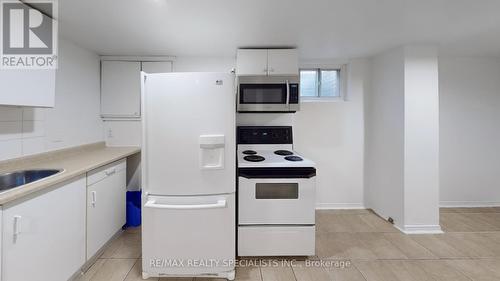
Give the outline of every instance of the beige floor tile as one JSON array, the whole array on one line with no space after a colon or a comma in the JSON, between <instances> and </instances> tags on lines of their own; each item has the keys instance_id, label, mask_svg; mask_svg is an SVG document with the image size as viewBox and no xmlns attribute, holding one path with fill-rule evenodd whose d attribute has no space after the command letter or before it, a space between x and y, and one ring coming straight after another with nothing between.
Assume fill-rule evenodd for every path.
<instances>
[{"instance_id":1,"label":"beige floor tile","mask_svg":"<svg viewBox=\"0 0 500 281\"><path fill-rule=\"evenodd\" d=\"M410 236L400 233L384 233L384 237L392 244L398 248L404 255L410 259L432 259L437 257L430 251L418 243L413 240Z\"/></svg>"},{"instance_id":2,"label":"beige floor tile","mask_svg":"<svg viewBox=\"0 0 500 281\"><path fill-rule=\"evenodd\" d=\"M88 281L92 279L92 278L96 273L104 264L106 260L102 259L97 259L93 265L81 276L74 281Z\"/></svg>"},{"instance_id":3,"label":"beige floor tile","mask_svg":"<svg viewBox=\"0 0 500 281\"><path fill-rule=\"evenodd\" d=\"M320 266L310 266L303 261L295 263L292 267L293 271L297 281L330 281L331 279L330 275L328 273L324 267Z\"/></svg>"},{"instance_id":4,"label":"beige floor tile","mask_svg":"<svg viewBox=\"0 0 500 281\"><path fill-rule=\"evenodd\" d=\"M380 218L377 217L373 214L364 214L362 215L341 215L342 217L342 221L347 227L349 231L347 232L376 232L378 231L376 227L374 226L375 222ZM372 223L372 224L367 222L371 219Z\"/></svg>"},{"instance_id":5,"label":"beige floor tile","mask_svg":"<svg viewBox=\"0 0 500 281\"><path fill-rule=\"evenodd\" d=\"M457 211L458 208L452 208L447 207L445 208L441 208L439 209L440 213L440 214L447 213L458 213L458 209Z\"/></svg>"},{"instance_id":6,"label":"beige floor tile","mask_svg":"<svg viewBox=\"0 0 500 281\"><path fill-rule=\"evenodd\" d=\"M455 233L451 232L437 235L412 235L411 238L440 258L483 258L500 257L500 232L484 233Z\"/></svg>"},{"instance_id":7,"label":"beige floor tile","mask_svg":"<svg viewBox=\"0 0 500 281\"><path fill-rule=\"evenodd\" d=\"M445 213L440 215L440 222L445 232L470 232L493 231L500 230L500 225L498 226L491 224L491 220L488 220L487 215L496 215L496 213L489 214L487 213Z\"/></svg>"},{"instance_id":8,"label":"beige floor tile","mask_svg":"<svg viewBox=\"0 0 500 281\"><path fill-rule=\"evenodd\" d=\"M454 247L458 249L462 252L468 257L477 258L500 257L500 245L496 245L495 241L488 239L486 239L478 233L449 233L444 236L446 241Z\"/></svg>"},{"instance_id":9,"label":"beige floor tile","mask_svg":"<svg viewBox=\"0 0 500 281\"><path fill-rule=\"evenodd\" d=\"M494 243L494 247L500 247L500 232L490 232L488 233L479 233L478 235L482 237L483 237L489 241L491 241Z\"/></svg>"},{"instance_id":10,"label":"beige floor tile","mask_svg":"<svg viewBox=\"0 0 500 281\"><path fill-rule=\"evenodd\" d=\"M183 277L162 277L158 280L163 281L193 281L194 279L195 278ZM148 278L147 280L149 280Z\"/></svg>"},{"instance_id":11,"label":"beige floor tile","mask_svg":"<svg viewBox=\"0 0 500 281\"><path fill-rule=\"evenodd\" d=\"M363 244L353 235L355 233L326 233L322 234L318 234L316 241L316 253L320 258L335 259L376 259L376 255L371 251Z\"/></svg>"},{"instance_id":12,"label":"beige floor tile","mask_svg":"<svg viewBox=\"0 0 500 281\"><path fill-rule=\"evenodd\" d=\"M316 215L317 232L399 232L392 225L376 215L372 213L354 214L337 214L325 212L321 212Z\"/></svg>"},{"instance_id":13,"label":"beige floor tile","mask_svg":"<svg viewBox=\"0 0 500 281\"><path fill-rule=\"evenodd\" d=\"M384 264L390 269L399 280L427 281L436 280L433 278L423 269L415 262L411 261L388 261Z\"/></svg>"},{"instance_id":14,"label":"beige floor tile","mask_svg":"<svg viewBox=\"0 0 500 281\"><path fill-rule=\"evenodd\" d=\"M364 247L369 251L373 253L377 259L408 259L401 250L394 245L385 237L383 233L353 233L352 238L359 244ZM355 259L360 257L350 257Z\"/></svg>"},{"instance_id":15,"label":"beige floor tile","mask_svg":"<svg viewBox=\"0 0 500 281\"><path fill-rule=\"evenodd\" d=\"M441 227L444 232L473 232L478 226L485 227L479 223L475 222L468 218L462 213L445 213L440 215L440 223Z\"/></svg>"},{"instance_id":16,"label":"beige floor tile","mask_svg":"<svg viewBox=\"0 0 500 281\"><path fill-rule=\"evenodd\" d=\"M102 265L88 281L123 281L127 275L134 265L136 261L135 259L106 259Z\"/></svg>"},{"instance_id":17,"label":"beige floor tile","mask_svg":"<svg viewBox=\"0 0 500 281\"><path fill-rule=\"evenodd\" d=\"M383 233L326 233L317 235L317 255L322 258L337 259L407 259L406 255L397 247L391 243L385 238Z\"/></svg>"},{"instance_id":18,"label":"beige floor tile","mask_svg":"<svg viewBox=\"0 0 500 281\"><path fill-rule=\"evenodd\" d=\"M483 216L477 216L477 218L483 220L484 222L489 224L494 227L494 231L500 231L500 213L496 213L490 212L492 213L488 213L480 214Z\"/></svg>"},{"instance_id":19,"label":"beige floor tile","mask_svg":"<svg viewBox=\"0 0 500 281\"><path fill-rule=\"evenodd\" d=\"M387 265L382 261L355 261L354 263L356 267L362 274L367 281L400 281L397 277Z\"/></svg>"},{"instance_id":20,"label":"beige floor tile","mask_svg":"<svg viewBox=\"0 0 500 281\"><path fill-rule=\"evenodd\" d=\"M471 279L475 281L496 281L500 280L500 259L487 260L489 259L471 259L467 260L450 260L446 262L460 271Z\"/></svg>"},{"instance_id":21,"label":"beige floor tile","mask_svg":"<svg viewBox=\"0 0 500 281\"><path fill-rule=\"evenodd\" d=\"M248 266L244 267L237 267L236 270L236 280L241 281L261 281L262 279L261 275L260 268L255 266Z\"/></svg>"},{"instance_id":22,"label":"beige floor tile","mask_svg":"<svg viewBox=\"0 0 500 281\"><path fill-rule=\"evenodd\" d=\"M356 218L356 215L333 214L325 213L321 213L316 215L316 231L320 233L325 232L350 232L352 228L349 223L349 218L353 217Z\"/></svg>"},{"instance_id":23,"label":"beige floor tile","mask_svg":"<svg viewBox=\"0 0 500 281\"><path fill-rule=\"evenodd\" d=\"M276 266L272 265L268 265L270 266L265 266L261 267L261 272L262 280L265 281L292 281L296 280L292 269L291 266L285 265Z\"/></svg>"},{"instance_id":24,"label":"beige floor tile","mask_svg":"<svg viewBox=\"0 0 500 281\"><path fill-rule=\"evenodd\" d=\"M374 233L375 232L394 232L399 233L399 230L398 230L390 223L375 214L371 213L373 214L361 215L360 214L360 218L364 221L363 222L370 226Z\"/></svg>"},{"instance_id":25,"label":"beige floor tile","mask_svg":"<svg viewBox=\"0 0 500 281\"><path fill-rule=\"evenodd\" d=\"M449 281L471 281L465 275L455 268L446 263L446 261L432 260L423 260L419 261L410 261L417 263L421 269L423 269L432 279L430 280Z\"/></svg>"},{"instance_id":26,"label":"beige floor tile","mask_svg":"<svg viewBox=\"0 0 500 281\"><path fill-rule=\"evenodd\" d=\"M474 231L474 228L467 223L464 223L463 218L463 214L457 213L441 213L440 216L440 223L441 227L444 232L456 232L458 231L465 232L463 231L470 232Z\"/></svg>"},{"instance_id":27,"label":"beige floor tile","mask_svg":"<svg viewBox=\"0 0 500 281\"><path fill-rule=\"evenodd\" d=\"M140 259L138 259L135 263L133 267L127 275L124 281L143 281L142 276L142 260ZM149 278L148 281L158 281L159 278Z\"/></svg>"},{"instance_id":28,"label":"beige floor tile","mask_svg":"<svg viewBox=\"0 0 500 281\"><path fill-rule=\"evenodd\" d=\"M435 234L431 235L427 234L423 234L421 235L411 235L412 239L430 251L435 255L441 258L460 258L467 257L467 255L459 249L458 249L451 244L445 238L445 234Z\"/></svg>"},{"instance_id":29,"label":"beige floor tile","mask_svg":"<svg viewBox=\"0 0 500 281\"><path fill-rule=\"evenodd\" d=\"M344 265L346 266L337 266L339 265L335 264L332 266L326 266L325 268L331 278L330 280L341 281L363 281L365 280L361 273L354 265L351 261L344 261L342 262L347 262L349 263Z\"/></svg>"},{"instance_id":30,"label":"beige floor tile","mask_svg":"<svg viewBox=\"0 0 500 281\"><path fill-rule=\"evenodd\" d=\"M499 231L500 229L500 213L464 213L463 215L470 219L482 224L481 227L474 230L475 232L482 231Z\"/></svg>"},{"instance_id":31,"label":"beige floor tile","mask_svg":"<svg viewBox=\"0 0 500 281\"><path fill-rule=\"evenodd\" d=\"M100 258L141 258L141 238L139 234L135 233L123 233L122 235L113 241L111 243L107 249L103 253Z\"/></svg>"},{"instance_id":32,"label":"beige floor tile","mask_svg":"<svg viewBox=\"0 0 500 281\"><path fill-rule=\"evenodd\" d=\"M319 260L317 261L311 261L307 263L303 261L301 262L296 262L292 267L297 281L329 281L333 280L338 281L366 281L361 274L349 260L323 260L321 264Z\"/></svg>"},{"instance_id":33,"label":"beige floor tile","mask_svg":"<svg viewBox=\"0 0 500 281\"><path fill-rule=\"evenodd\" d=\"M137 234L141 233L142 228L140 227L142 226L137 226L139 227L130 227L126 228L124 232L127 233L133 233Z\"/></svg>"},{"instance_id":34,"label":"beige floor tile","mask_svg":"<svg viewBox=\"0 0 500 281\"><path fill-rule=\"evenodd\" d=\"M386 261L356 261L355 265L361 272L367 281L433 281L437 280L444 281L470 281L468 278L455 268L447 264L443 261L436 260L402 261L388 260Z\"/></svg>"}]
</instances>

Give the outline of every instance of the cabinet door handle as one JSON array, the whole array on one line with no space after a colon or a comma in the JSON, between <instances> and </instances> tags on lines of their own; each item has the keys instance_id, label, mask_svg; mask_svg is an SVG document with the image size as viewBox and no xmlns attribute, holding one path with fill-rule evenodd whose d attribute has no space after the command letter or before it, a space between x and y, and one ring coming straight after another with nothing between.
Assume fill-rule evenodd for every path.
<instances>
[{"instance_id":1,"label":"cabinet door handle","mask_svg":"<svg viewBox=\"0 0 500 281\"><path fill-rule=\"evenodd\" d=\"M91 194L91 203L92 207L95 207L96 205L97 196L97 192L96 191L92 191Z\"/></svg>"},{"instance_id":2,"label":"cabinet door handle","mask_svg":"<svg viewBox=\"0 0 500 281\"><path fill-rule=\"evenodd\" d=\"M264 68L263 71L265 73L267 73L268 69L266 68Z\"/></svg>"},{"instance_id":3,"label":"cabinet door handle","mask_svg":"<svg viewBox=\"0 0 500 281\"><path fill-rule=\"evenodd\" d=\"M20 235L21 231L20 221L22 217L18 215L17 215L15 216L14 217L13 233L14 243L17 240L19 235Z\"/></svg>"},{"instance_id":4,"label":"cabinet door handle","mask_svg":"<svg viewBox=\"0 0 500 281\"><path fill-rule=\"evenodd\" d=\"M108 176L112 175L112 174L116 173L116 169L111 169L113 170L109 170L105 171L105 175Z\"/></svg>"}]
</instances>

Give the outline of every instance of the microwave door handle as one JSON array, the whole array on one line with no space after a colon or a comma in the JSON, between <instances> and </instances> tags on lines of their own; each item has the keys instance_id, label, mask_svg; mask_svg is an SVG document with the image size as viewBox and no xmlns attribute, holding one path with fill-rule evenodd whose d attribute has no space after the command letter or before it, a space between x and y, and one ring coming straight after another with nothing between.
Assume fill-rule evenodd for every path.
<instances>
[{"instance_id":1,"label":"microwave door handle","mask_svg":"<svg viewBox=\"0 0 500 281\"><path fill-rule=\"evenodd\" d=\"M286 105L288 105L289 107L290 93L289 80L284 81L286 82Z\"/></svg>"}]
</instances>

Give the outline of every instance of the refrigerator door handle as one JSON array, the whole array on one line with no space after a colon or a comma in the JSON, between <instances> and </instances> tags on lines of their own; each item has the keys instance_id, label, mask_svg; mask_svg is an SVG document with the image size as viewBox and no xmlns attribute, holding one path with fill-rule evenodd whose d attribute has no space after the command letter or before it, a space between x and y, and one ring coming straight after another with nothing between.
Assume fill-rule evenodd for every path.
<instances>
[{"instance_id":1,"label":"refrigerator door handle","mask_svg":"<svg viewBox=\"0 0 500 281\"><path fill-rule=\"evenodd\" d=\"M226 199L220 199L215 202L216 203L210 204L164 204L158 203L157 204L155 200L149 200L143 205L147 208L169 209L181 209L185 210L190 209L208 209L221 208L225 208L227 204Z\"/></svg>"}]
</instances>

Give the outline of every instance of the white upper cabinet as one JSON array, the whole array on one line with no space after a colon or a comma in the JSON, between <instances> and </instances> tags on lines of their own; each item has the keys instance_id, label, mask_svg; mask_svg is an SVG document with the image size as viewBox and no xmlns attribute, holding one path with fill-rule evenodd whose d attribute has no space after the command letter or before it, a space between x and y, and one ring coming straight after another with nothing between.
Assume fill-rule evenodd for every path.
<instances>
[{"instance_id":1,"label":"white upper cabinet","mask_svg":"<svg viewBox=\"0 0 500 281\"><path fill-rule=\"evenodd\" d=\"M273 76L287 76L298 75L298 55L296 49L268 49L268 75Z\"/></svg>"},{"instance_id":2,"label":"white upper cabinet","mask_svg":"<svg viewBox=\"0 0 500 281\"><path fill-rule=\"evenodd\" d=\"M55 101L55 90L56 70L47 70L43 69L37 70L13 70L0 70L0 84L2 88L0 96L0 105L28 106L37 107L54 107Z\"/></svg>"},{"instance_id":3,"label":"white upper cabinet","mask_svg":"<svg viewBox=\"0 0 500 281\"><path fill-rule=\"evenodd\" d=\"M285 76L298 75L298 55L296 49L239 49L237 52L237 67L236 72L238 76Z\"/></svg>"},{"instance_id":4,"label":"white upper cabinet","mask_svg":"<svg viewBox=\"0 0 500 281\"><path fill-rule=\"evenodd\" d=\"M268 49L239 49L237 52L237 67L236 71L238 76L246 76L267 75L268 68L267 65L268 56L267 58Z\"/></svg>"},{"instance_id":5,"label":"white upper cabinet","mask_svg":"<svg viewBox=\"0 0 500 281\"><path fill-rule=\"evenodd\" d=\"M168 61L161 61L157 62L142 62L142 71L143 71L147 73L162 73L171 72L172 70L172 62Z\"/></svg>"},{"instance_id":6,"label":"white upper cabinet","mask_svg":"<svg viewBox=\"0 0 500 281\"><path fill-rule=\"evenodd\" d=\"M101 116L105 118L141 118L141 87L140 74L141 70L147 73L163 73L172 71L172 61L149 61L143 62L131 60L105 60L101 61Z\"/></svg>"},{"instance_id":7,"label":"white upper cabinet","mask_svg":"<svg viewBox=\"0 0 500 281\"><path fill-rule=\"evenodd\" d=\"M141 85L140 80L141 62L127 61L101 61L101 115L104 117L140 117L140 99Z\"/></svg>"}]
</instances>

